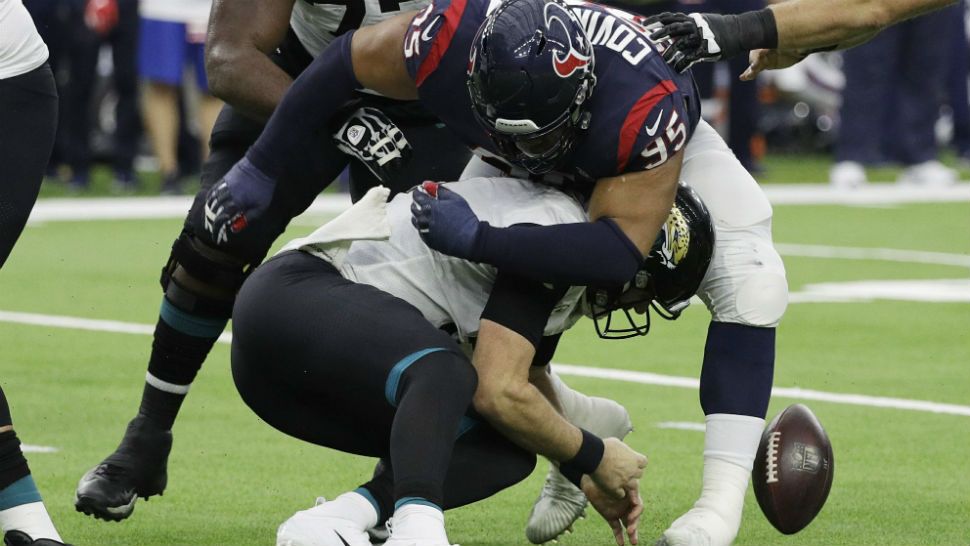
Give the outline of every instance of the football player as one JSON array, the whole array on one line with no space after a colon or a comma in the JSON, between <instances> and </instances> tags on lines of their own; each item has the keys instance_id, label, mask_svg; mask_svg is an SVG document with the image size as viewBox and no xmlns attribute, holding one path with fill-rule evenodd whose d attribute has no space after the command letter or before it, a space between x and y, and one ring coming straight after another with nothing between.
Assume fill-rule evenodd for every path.
<instances>
[{"instance_id":1,"label":"football player","mask_svg":"<svg viewBox=\"0 0 970 546\"><path fill-rule=\"evenodd\" d=\"M693 186L706 202L722 237L701 296L712 313L701 378L701 405L706 417L703 485L700 499L663 534L667 544L730 544L739 529L744 496L770 397L775 351L775 329L787 306L787 284L783 264L771 241L771 207L760 188L710 126L699 119L699 101L689 74L678 74L663 61L664 44L654 42L640 18L622 11L587 3L565 3L560 0L440 0L415 15L403 15L339 38L293 85L256 143L209 193L209 237L219 248L234 249L267 229L270 196L289 191L279 173L306 165L312 156L305 140L331 119L338 104L362 87L392 96L418 99L465 140L480 158L465 172L486 167L550 183L570 185L588 193L590 222L537 227L496 227L480 221L458 195L445 191L435 199L417 192L414 221L429 247L533 279L570 284L623 284L637 270L667 215L678 178ZM507 341L501 348L510 358L529 347Z\"/></svg>"},{"instance_id":2,"label":"football player","mask_svg":"<svg viewBox=\"0 0 970 546\"><path fill-rule=\"evenodd\" d=\"M475 352L470 364L455 342L469 342L494 323L504 325L534 346L529 356L534 367L547 366L562 332L577 321L582 287L540 290L539 297L496 298L512 284L519 296L531 283L495 272L495 268L445 256L427 248L410 225L409 196L400 195L384 207L385 190L376 189L346 213L309 236L289 243L279 255L260 267L242 287L233 315L233 371L238 389L250 407L271 425L298 438L349 452L381 457L387 461L372 480L355 491L297 514L279 528L277 544L292 546L367 544L366 530L394 514L390 544L447 544L440 510L479 500L526 477L534 467L534 451L561 461L560 470L578 485L585 472L598 484L608 484L609 465L616 464L618 440L606 440L603 458L583 473L579 462L543 439L542 420L551 416L532 413L527 403L518 407L534 425L524 436L507 427L489 392L475 389L475 372L492 373L482 362L495 356ZM668 286L684 287L676 306L685 302L700 283L712 254L714 229L700 200L685 186L681 188L668 226L637 281L619 297L596 297L595 309L647 304L656 297L657 279L665 296L671 296ZM513 178L471 179L449 185L495 225L541 225L580 221L586 217L580 203L557 190ZM571 418L579 404L598 414L597 434L621 437L630 429L627 413L614 403L588 398L571 391L543 370L529 373L539 388ZM623 526L633 540L639 511L637 491L630 490L633 512L609 502L588 479L582 489L594 494L594 505L608 518L622 544L623 534L616 519L623 514ZM674 262L665 262L663 249L677 247ZM472 399L477 413L461 418ZM510 431L509 439L528 451L524 451L494 431ZM492 426L476 421L480 415Z\"/></svg>"},{"instance_id":3,"label":"football player","mask_svg":"<svg viewBox=\"0 0 970 546\"><path fill-rule=\"evenodd\" d=\"M4 265L25 226L38 194L53 146L57 119L57 94L53 76L48 61L48 50L21 0L0 1L0 128L0 269ZM6 546L64 546L49 516L20 447L20 442L14 429L6 396L0 387L0 529Z\"/></svg>"},{"instance_id":4,"label":"football player","mask_svg":"<svg viewBox=\"0 0 970 546\"><path fill-rule=\"evenodd\" d=\"M167 460L172 442L171 429L194 378L230 315L234 297L246 274L260 262L278 233L268 233L248 247L230 252L217 250L200 239L204 219L203 200L206 190L236 162L255 139L292 80L339 36L360 26L374 23L404 11L424 8L429 0L349 0L343 3L314 0L218 0L213 3L206 53L207 76L212 93L227 102L213 129L210 142L211 153L203 167L200 192L162 272L163 298L153 342L141 402L117 450L80 478L76 498L77 510L102 519L121 520L131 515L136 499L163 493L167 483ZM350 113L347 121L311 138L314 160L313 167L289 172L300 192L279 196L272 214L281 217L280 226L308 206L314 197L349 165L352 198L357 199L379 179L394 190L412 187L427 177L455 180L468 158L468 151L453 134L421 106L363 93L339 106ZM407 166L402 164L409 155L414 155Z\"/></svg>"},{"instance_id":5,"label":"football player","mask_svg":"<svg viewBox=\"0 0 970 546\"><path fill-rule=\"evenodd\" d=\"M734 15L665 13L648 19L662 23L663 27L653 34L654 39L671 38L674 44L664 54L675 69L683 71L696 62L727 59L749 51L750 66L739 78L752 81L761 71L789 67L815 52L850 48L865 42L887 27L916 16L954 4L957 0L892 0L877 2L866 0L793 0L774 4L765 9Z\"/></svg>"}]
</instances>

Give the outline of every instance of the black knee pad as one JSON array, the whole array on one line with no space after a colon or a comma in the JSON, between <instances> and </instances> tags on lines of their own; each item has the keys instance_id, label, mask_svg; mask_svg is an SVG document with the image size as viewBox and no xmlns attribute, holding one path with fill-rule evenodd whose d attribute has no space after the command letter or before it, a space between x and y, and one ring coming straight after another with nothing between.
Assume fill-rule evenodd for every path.
<instances>
[{"instance_id":1,"label":"black knee pad","mask_svg":"<svg viewBox=\"0 0 970 546\"><path fill-rule=\"evenodd\" d=\"M207 248L195 238L184 230L173 245L171 254L161 273L160 283L169 302L180 310L197 315L224 318L231 316L234 297L251 271L253 267L226 254ZM196 282L191 283L179 282L175 277L176 270L180 268Z\"/></svg>"}]
</instances>

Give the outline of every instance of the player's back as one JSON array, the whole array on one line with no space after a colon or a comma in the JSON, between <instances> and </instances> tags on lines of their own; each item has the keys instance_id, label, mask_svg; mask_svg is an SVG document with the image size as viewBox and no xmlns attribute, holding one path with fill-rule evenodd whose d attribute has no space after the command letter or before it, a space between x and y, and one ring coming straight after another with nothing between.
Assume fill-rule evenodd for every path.
<instances>
[{"instance_id":1,"label":"player's back","mask_svg":"<svg viewBox=\"0 0 970 546\"><path fill-rule=\"evenodd\" d=\"M386 240L355 240L344 255L336 259L328 246L314 243L314 235L286 245L285 249L300 248L335 262L343 276L354 281L371 285L400 298L415 306L435 326L454 325L461 340L477 333L479 319L487 301L496 275L496 268L441 254L428 248L411 222L411 195L403 192L386 204ZM505 178L475 178L447 184L448 188L464 197L480 219L498 227L522 224L546 225L586 221L586 215L578 201L556 189L522 180ZM556 307L546 329L547 335L564 331L578 318L574 311L583 289L574 286ZM373 208L366 196L357 207ZM371 224L380 214L367 220Z\"/></svg>"},{"instance_id":2,"label":"player's back","mask_svg":"<svg viewBox=\"0 0 970 546\"><path fill-rule=\"evenodd\" d=\"M565 5L576 14L593 48L596 84L586 110L591 114L589 127L579 138L569 159L557 168L569 177L589 181L626 172L659 166L685 143L700 117L700 105L691 74L677 74L663 60L661 53L663 45L652 42L640 16L591 3L571 1ZM426 106L464 138L469 145L485 150L490 155L498 155L498 151L476 120L466 83L477 32L488 15L502 3L492 0L436 0L414 19L406 37L404 49L408 69ZM547 3L545 17L548 25L554 9L562 9L559 4Z\"/></svg>"}]
</instances>

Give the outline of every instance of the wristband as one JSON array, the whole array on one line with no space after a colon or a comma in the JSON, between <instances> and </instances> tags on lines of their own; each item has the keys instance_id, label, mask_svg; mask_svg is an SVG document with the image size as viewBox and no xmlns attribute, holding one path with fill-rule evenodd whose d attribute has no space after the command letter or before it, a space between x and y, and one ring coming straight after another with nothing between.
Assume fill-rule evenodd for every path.
<instances>
[{"instance_id":1,"label":"wristband","mask_svg":"<svg viewBox=\"0 0 970 546\"><path fill-rule=\"evenodd\" d=\"M561 462L559 469L562 474L572 483L578 488L580 488L581 477L585 474L592 474L598 467L604 456L605 447L602 439L584 429L580 429L583 437L581 445L575 456L570 460Z\"/></svg>"},{"instance_id":2,"label":"wristband","mask_svg":"<svg viewBox=\"0 0 970 546\"><path fill-rule=\"evenodd\" d=\"M766 8L761 10L743 13L739 15L727 15L705 14L704 18L708 23L721 49L719 59L725 60L736 56L746 51L757 49L776 49L778 42L777 28L774 14L772 10Z\"/></svg>"}]
</instances>

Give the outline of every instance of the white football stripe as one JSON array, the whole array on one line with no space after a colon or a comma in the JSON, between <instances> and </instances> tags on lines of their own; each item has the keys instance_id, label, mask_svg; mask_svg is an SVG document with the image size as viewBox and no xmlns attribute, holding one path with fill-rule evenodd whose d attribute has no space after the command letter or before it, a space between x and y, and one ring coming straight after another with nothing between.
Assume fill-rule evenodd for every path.
<instances>
[{"instance_id":1,"label":"white football stripe","mask_svg":"<svg viewBox=\"0 0 970 546\"><path fill-rule=\"evenodd\" d=\"M774 387L772 396L802 400L814 400L833 403L966 416L970 416L970 406L846 393L834 393L797 388ZM38 314L0 311L0 322L7 322L52 327L119 333L151 335L155 327L149 325ZM699 380L695 378L663 375L648 372L580 366L558 363L554 363L556 371L562 375L604 379L632 383L692 389L698 389ZM231 335L227 332L220 335L219 342L226 343L231 342Z\"/></svg>"}]
</instances>

